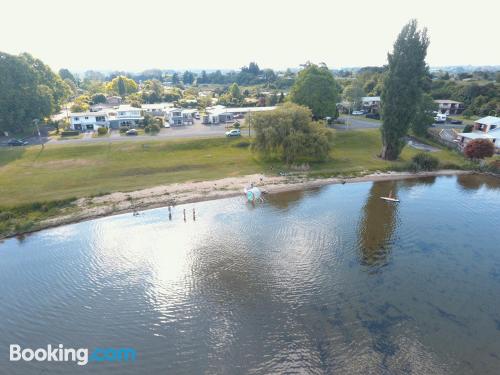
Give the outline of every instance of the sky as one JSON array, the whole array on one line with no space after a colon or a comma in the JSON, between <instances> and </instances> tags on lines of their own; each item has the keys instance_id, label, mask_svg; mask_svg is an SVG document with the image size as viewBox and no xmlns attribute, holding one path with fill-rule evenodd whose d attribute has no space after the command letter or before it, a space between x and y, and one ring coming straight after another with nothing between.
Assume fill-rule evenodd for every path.
<instances>
[{"instance_id":1,"label":"sky","mask_svg":"<svg viewBox=\"0 0 500 375\"><path fill-rule=\"evenodd\" d=\"M427 27L431 42L428 52L427 62L431 66L458 65L500 65L500 30L499 26L500 0L476 0L472 2L459 0L350 0L140 0L2 0L2 19L0 23L0 51L15 54L27 52L39 58L54 69L67 68L73 71L98 70L115 70L138 71L151 68L184 70L189 69L237 69L255 60L261 68L281 69L298 66L307 61L318 63L324 62L331 68L383 65L401 28L412 18L417 18L420 27Z\"/></svg>"}]
</instances>

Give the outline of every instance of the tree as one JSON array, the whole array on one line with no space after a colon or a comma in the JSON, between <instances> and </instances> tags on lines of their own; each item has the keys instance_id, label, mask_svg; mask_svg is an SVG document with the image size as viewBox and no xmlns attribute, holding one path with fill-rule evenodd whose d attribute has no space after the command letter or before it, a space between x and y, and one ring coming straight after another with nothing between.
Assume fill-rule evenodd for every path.
<instances>
[{"instance_id":1,"label":"tree","mask_svg":"<svg viewBox=\"0 0 500 375\"><path fill-rule=\"evenodd\" d=\"M356 79L352 83L345 87L343 94L345 100L349 102L353 106L350 108L358 110L360 109L362 103L362 99L365 94L362 84L360 80Z\"/></svg>"},{"instance_id":2,"label":"tree","mask_svg":"<svg viewBox=\"0 0 500 375\"><path fill-rule=\"evenodd\" d=\"M102 93L97 93L93 95L92 95L91 99L91 103L94 104L106 103L107 100L105 95Z\"/></svg>"},{"instance_id":3,"label":"tree","mask_svg":"<svg viewBox=\"0 0 500 375\"><path fill-rule=\"evenodd\" d=\"M437 110L437 106L432 97L428 94L423 94L420 99L414 119L412 120L411 127L413 133L418 136L426 136L429 128L434 122L434 118L433 111Z\"/></svg>"},{"instance_id":4,"label":"tree","mask_svg":"<svg viewBox=\"0 0 500 375\"><path fill-rule=\"evenodd\" d=\"M496 82L499 83L500 83L500 72L497 72L496 75Z\"/></svg>"},{"instance_id":5,"label":"tree","mask_svg":"<svg viewBox=\"0 0 500 375\"><path fill-rule=\"evenodd\" d=\"M252 115L250 119L251 127L255 130L256 136L253 149L268 157L278 153L286 163L292 163L298 160L303 159L319 161L323 161L328 157L330 149L330 142L331 132L321 124L313 122L311 110L306 107L297 105L292 103L288 103L272 111L258 112Z\"/></svg>"},{"instance_id":6,"label":"tree","mask_svg":"<svg viewBox=\"0 0 500 375\"><path fill-rule=\"evenodd\" d=\"M68 69L63 68L61 69L60 69L58 73L59 75L62 80L69 80L75 84L75 86L78 82L74 76Z\"/></svg>"},{"instance_id":7,"label":"tree","mask_svg":"<svg viewBox=\"0 0 500 375\"><path fill-rule=\"evenodd\" d=\"M417 31L417 20L412 20L404 26L395 43L393 53L388 55L388 72L384 82L381 98L383 121L381 129L383 148L380 156L387 160L396 160L405 144L404 138L412 122L414 122L423 91L423 86L428 70L425 61L426 54L429 43L426 30Z\"/></svg>"},{"instance_id":8,"label":"tree","mask_svg":"<svg viewBox=\"0 0 500 375\"><path fill-rule=\"evenodd\" d=\"M172 83L173 85L177 85L181 82L180 81L178 73L174 73L172 76Z\"/></svg>"},{"instance_id":9,"label":"tree","mask_svg":"<svg viewBox=\"0 0 500 375\"><path fill-rule=\"evenodd\" d=\"M487 139L475 139L470 141L466 145L464 149L464 155L471 159L477 160L478 159L482 159L493 156L495 152L495 148L494 143Z\"/></svg>"},{"instance_id":10,"label":"tree","mask_svg":"<svg viewBox=\"0 0 500 375\"><path fill-rule=\"evenodd\" d=\"M185 71L183 75L183 83L187 85L189 85L193 83L194 79L194 75L193 73L189 71Z\"/></svg>"},{"instance_id":11,"label":"tree","mask_svg":"<svg viewBox=\"0 0 500 375\"><path fill-rule=\"evenodd\" d=\"M106 89L108 93L118 94L123 97L138 91L138 85L134 80L122 75L116 77L110 82L106 85Z\"/></svg>"},{"instance_id":12,"label":"tree","mask_svg":"<svg viewBox=\"0 0 500 375\"><path fill-rule=\"evenodd\" d=\"M33 127L33 119L37 118L41 120L54 112L59 106L64 97L66 85L61 79L39 60L35 59L28 55L15 56L0 52L0 131L21 132Z\"/></svg>"},{"instance_id":13,"label":"tree","mask_svg":"<svg viewBox=\"0 0 500 375\"><path fill-rule=\"evenodd\" d=\"M234 83L230 86L229 91L231 98L239 101L242 99L242 95L239 86L235 83Z\"/></svg>"},{"instance_id":14,"label":"tree","mask_svg":"<svg viewBox=\"0 0 500 375\"><path fill-rule=\"evenodd\" d=\"M208 78L207 74L205 70L203 70L200 77L198 77L197 82L201 84L205 84L208 83Z\"/></svg>"},{"instance_id":15,"label":"tree","mask_svg":"<svg viewBox=\"0 0 500 375\"><path fill-rule=\"evenodd\" d=\"M288 97L291 102L309 107L314 117L318 119L330 116L334 117L336 113L336 104L338 100L338 86L333 76L326 66L318 66L314 64L308 63L304 69L300 71Z\"/></svg>"}]
</instances>

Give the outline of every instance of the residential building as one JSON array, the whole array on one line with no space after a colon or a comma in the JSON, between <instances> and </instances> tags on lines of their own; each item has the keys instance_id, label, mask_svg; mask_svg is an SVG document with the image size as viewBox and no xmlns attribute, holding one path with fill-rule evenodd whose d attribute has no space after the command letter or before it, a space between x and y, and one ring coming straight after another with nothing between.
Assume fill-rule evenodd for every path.
<instances>
[{"instance_id":1,"label":"residential building","mask_svg":"<svg viewBox=\"0 0 500 375\"><path fill-rule=\"evenodd\" d=\"M362 97L362 109L367 113L378 113L380 110L380 106L381 100L379 96L373 96L371 97Z\"/></svg>"},{"instance_id":2,"label":"residential building","mask_svg":"<svg viewBox=\"0 0 500 375\"><path fill-rule=\"evenodd\" d=\"M241 117L253 112L259 112L272 110L276 108L275 106L261 107L241 107L227 108L222 105L217 105L212 107L207 107L205 115L203 115L202 123L207 124L215 124L224 123L232 121L236 118Z\"/></svg>"},{"instance_id":3,"label":"residential building","mask_svg":"<svg viewBox=\"0 0 500 375\"><path fill-rule=\"evenodd\" d=\"M111 110L108 112L110 115L110 127L115 128L122 126L134 126L138 125L141 120L143 120L142 112L141 108L133 107L129 105L121 105L115 110Z\"/></svg>"},{"instance_id":4,"label":"residential building","mask_svg":"<svg viewBox=\"0 0 500 375\"><path fill-rule=\"evenodd\" d=\"M104 112L83 112L79 113L72 113L70 116L70 125L71 129L81 131L94 131L101 127L109 127L109 118L108 113Z\"/></svg>"},{"instance_id":5,"label":"residential building","mask_svg":"<svg viewBox=\"0 0 500 375\"><path fill-rule=\"evenodd\" d=\"M474 130L469 133L458 133L458 137L456 141L458 144L460 149L463 150L467 143L472 140L479 139L486 139L492 142L495 146L496 152L500 154L500 117L488 116L478 120L474 124Z\"/></svg>"},{"instance_id":6,"label":"residential building","mask_svg":"<svg viewBox=\"0 0 500 375\"><path fill-rule=\"evenodd\" d=\"M462 102L455 101L451 100L443 100L439 99L441 100L437 100L433 101L438 105L438 112L443 114L452 115L456 115L462 113L464 109L464 106Z\"/></svg>"},{"instance_id":7,"label":"residential building","mask_svg":"<svg viewBox=\"0 0 500 375\"><path fill-rule=\"evenodd\" d=\"M486 133L494 129L499 128L500 128L500 117L490 116L488 116L483 118L479 119L474 122L474 130L484 132Z\"/></svg>"},{"instance_id":8,"label":"residential building","mask_svg":"<svg viewBox=\"0 0 500 375\"><path fill-rule=\"evenodd\" d=\"M149 114L153 116L161 116L161 117L165 116L168 111L175 106L171 103L164 102L164 103L147 104L143 104L141 107L145 113Z\"/></svg>"},{"instance_id":9,"label":"residential building","mask_svg":"<svg viewBox=\"0 0 500 375\"><path fill-rule=\"evenodd\" d=\"M196 109L169 108L165 115L165 120L172 126L190 125L194 123L194 116L197 111Z\"/></svg>"}]
</instances>

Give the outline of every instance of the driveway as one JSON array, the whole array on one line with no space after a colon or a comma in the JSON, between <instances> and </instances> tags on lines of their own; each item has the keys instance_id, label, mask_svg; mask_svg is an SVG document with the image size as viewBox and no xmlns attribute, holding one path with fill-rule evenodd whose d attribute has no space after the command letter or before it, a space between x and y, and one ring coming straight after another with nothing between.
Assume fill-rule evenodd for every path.
<instances>
[{"instance_id":1,"label":"driveway","mask_svg":"<svg viewBox=\"0 0 500 375\"><path fill-rule=\"evenodd\" d=\"M367 119L361 116L353 116L347 117L343 116L338 118L346 123L344 124L335 124L333 128L341 130L356 129L362 129L379 128L381 124L381 121Z\"/></svg>"}]
</instances>

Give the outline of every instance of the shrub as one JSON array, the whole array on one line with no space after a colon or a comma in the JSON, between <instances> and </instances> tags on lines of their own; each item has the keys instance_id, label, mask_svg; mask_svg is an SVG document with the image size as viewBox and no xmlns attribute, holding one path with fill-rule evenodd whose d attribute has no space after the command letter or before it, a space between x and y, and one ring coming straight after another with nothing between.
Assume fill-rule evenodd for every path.
<instances>
[{"instance_id":1,"label":"shrub","mask_svg":"<svg viewBox=\"0 0 500 375\"><path fill-rule=\"evenodd\" d=\"M158 124L152 123L154 124L150 124L145 127L145 132L148 133L158 133L160 130L160 126Z\"/></svg>"},{"instance_id":2,"label":"shrub","mask_svg":"<svg viewBox=\"0 0 500 375\"><path fill-rule=\"evenodd\" d=\"M463 130L463 133L468 133L472 132L473 128L473 126L469 124L465 126Z\"/></svg>"},{"instance_id":3,"label":"shrub","mask_svg":"<svg viewBox=\"0 0 500 375\"><path fill-rule=\"evenodd\" d=\"M495 151L495 147L493 143L487 139L474 139L476 140L469 141L466 145L464 149L464 155L470 159L483 159L486 157L492 157Z\"/></svg>"},{"instance_id":4,"label":"shrub","mask_svg":"<svg viewBox=\"0 0 500 375\"><path fill-rule=\"evenodd\" d=\"M124 133L128 131L129 129L129 127L127 126L120 126L119 131L120 133Z\"/></svg>"},{"instance_id":5,"label":"shrub","mask_svg":"<svg viewBox=\"0 0 500 375\"><path fill-rule=\"evenodd\" d=\"M251 143L247 141L243 141L239 142L235 144L234 143L234 147L242 148L246 148L250 146Z\"/></svg>"},{"instance_id":6,"label":"shrub","mask_svg":"<svg viewBox=\"0 0 500 375\"><path fill-rule=\"evenodd\" d=\"M106 135L108 133L108 129L105 127L99 127L97 132L99 136L100 135Z\"/></svg>"},{"instance_id":7,"label":"shrub","mask_svg":"<svg viewBox=\"0 0 500 375\"><path fill-rule=\"evenodd\" d=\"M61 132L61 136L77 136L81 133L79 131L73 130L66 130Z\"/></svg>"},{"instance_id":8,"label":"shrub","mask_svg":"<svg viewBox=\"0 0 500 375\"><path fill-rule=\"evenodd\" d=\"M439 164L439 160L435 157L427 153L419 153L413 157L410 165L410 169L414 171L431 171L437 169Z\"/></svg>"}]
</instances>

